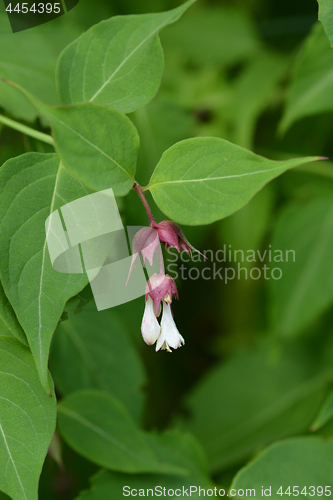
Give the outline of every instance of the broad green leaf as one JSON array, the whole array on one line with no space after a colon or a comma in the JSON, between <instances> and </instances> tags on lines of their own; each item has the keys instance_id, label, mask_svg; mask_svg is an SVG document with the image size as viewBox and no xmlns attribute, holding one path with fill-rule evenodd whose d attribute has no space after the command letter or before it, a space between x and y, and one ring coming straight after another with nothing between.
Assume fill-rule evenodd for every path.
<instances>
[{"instance_id":1,"label":"broad green leaf","mask_svg":"<svg viewBox=\"0 0 333 500\"><path fill-rule=\"evenodd\" d=\"M207 453L212 471L216 472L237 463L262 447L280 438L301 433L308 430L325 396L328 379L327 375L320 372L321 368L313 360L312 354L301 345L288 344L282 352L274 352L263 345L258 347L241 351L217 367L210 373L193 389L186 402L191 418L184 422L184 427L196 436Z\"/></svg>"},{"instance_id":2,"label":"broad green leaf","mask_svg":"<svg viewBox=\"0 0 333 500\"><path fill-rule=\"evenodd\" d=\"M4 291L2 284L0 282L0 317L3 322L13 335L25 345L27 346L28 344L26 336L21 326L18 321L14 311Z\"/></svg>"},{"instance_id":3,"label":"broad green leaf","mask_svg":"<svg viewBox=\"0 0 333 500\"><path fill-rule=\"evenodd\" d=\"M1 360L0 379L0 489L7 494L14 500L37 500L37 494L38 482L44 460L55 429L56 417L56 398L52 389L52 397L46 394L41 386L33 358L29 349L12 337L0 337L0 356ZM50 388L53 382L49 377Z\"/></svg>"},{"instance_id":4,"label":"broad green leaf","mask_svg":"<svg viewBox=\"0 0 333 500\"><path fill-rule=\"evenodd\" d=\"M135 351L128 335L127 329L117 314L113 310L97 311L95 304L90 304L79 314L69 313L69 319L61 323L55 333L52 345L50 359L50 368L58 391L64 395L74 392L75 390L93 388L105 390L120 400L129 411L135 420L140 420L143 407L143 396L142 387L145 381L144 370L139 357Z\"/></svg>"},{"instance_id":5,"label":"broad green leaf","mask_svg":"<svg viewBox=\"0 0 333 500\"><path fill-rule=\"evenodd\" d=\"M162 33L162 43L166 50L179 52L182 58L186 57L191 63L208 65L232 65L253 57L260 50L260 42L254 25L249 16L239 8L231 5L217 5L213 7L206 5L202 8L192 9L178 22Z\"/></svg>"},{"instance_id":6,"label":"broad green leaf","mask_svg":"<svg viewBox=\"0 0 333 500\"><path fill-rule=\"evenodd\" d=\"M156 472L186 475L189 471L185 463L180 463L174 448L174 440L144 433L137 427L123 405L115 398L106 392L90 389L75 392L62 400L58 406L58 421L60 433L72 448L89 460L103 467L118 471L131 473L144 472Z\"/></svg>"},{"instance_id":7,"label":"broad green leaf","mask_svg":"<svg viewBox=\"0 0 333 500\"><path fill-rule=\"evenodd\" d=\"M322 427L329 421L333 418L333 392L331 392L320 409L318 414L315 419L311 427L311 431L316 431Z\"/></svg>"},{"instance_id":8,"label":"broad green leaf","mask_svg":"<svg viewBox=\"0 0 333 500\"><path fill-rule=\"evenodd\" d=\"M40 28L36 28L13 34L6 13L0 16L0 106L15 117L29 121L34 120L39 112L21 95L1 81L2 78L13 80L38 96L44 101L51 104L59 103L54 76L57 59L62 49L78 35L78 30L62 23L57 23L56 30L53 22L53 29L44 31Z\"/></svg>"},{"instance_id":9,"label":"broad green leaf","mask_svg":"<svg viewBox=\"0 0 333 500\"><path fill-rule=\"evenodd\" d=\"M332 495L333 479L332 471L333 449L333 440L326 441L322 439L313 437L307 437L288 440L273 444L265 450L247 466L240 470L233 480L231 488L242 489L255 489L257 496L262 496L261 491L271 488L271 493L268 497L274 500L282 499L278 492L281 486L283 494L289 486L291 494L295 496L302 493L308 496L328 496Z\"/></svg>"},{"instance_id":10,"label":"broad green leaf","mask_svg":"<svg viewBox=\"0 0 333 500\"><path fill-rule=\"evenodd\" d=\"M297 120L303 117L333 110L332 91L333 93L333 54L322 26L318 21L314 26L312 31L306 40L294 63L292 79L288 90L285 109L280 125L280 129L284 132Z\"/></svg>"},{"instance_id":11,"label":"broad green leaf","mask_svg":"<svg viewBox=\"0 0 333 500\"><path fill-rule=\"evenodd\" d=\"M321 22L323 26L327 36L330 42L331 47L333 47L333 25L332 21L333 17L333 4L331 0L318 0L319 8L319 10L318 17Z\"/></svg>"},{"instance_id":12,"label":"broad green leaf","mask_svg":"<svg viewBox=\"0 0 333 500\"><path fill-rule=\"evenodd\" d=\"M283 161L275 161L267 159L222 139L211 137L187 139L174 145L165 152L152 175L150 182L146 189L150 190L157 205L169 218L179 223L193 225L208 224L232 214L243 206L268 182L289 169L308 162L319 159L315 157L300 158Z\"/></svg>"},{"instance_id":13,"label":"broad green leaf","mask_svg":"<svg viewBox=\"0 0 333 500\"><path fill-rule=\"evenodd\" d=\"M269 281L271 291L272 327L277 333L287 336L298 334L333 303L333 283L331 278L333 271L333 209L331 196L317 199L307 204L294 204L286 207L277 222L272 240L272 263L281 270L281 278Z\"/></svg>"},{"instance_id":14,"label":"broad green leaf","mask_svg":"<svg viewBox=\"0 0 333 500\"><path fill-rule=\"evenodd\" d=\"M98 472L91 480L91 490L84 492L79 495L78 499L89 500L120 500L124 498L124 494L129 490L135 495L134 489L139 497L143 490L152 489L156 491L156 497L161 489L163 494L163 486L166 492L170 490L175 490L175 496L170 492L167 498L182 498L188 496L191 490L191 498L197 498L196 491L199 491L199 486L202 488L211 488L212 484L208 477L207 468L200 449L191 435L182 434L173 432L168 432L163 435L164 441L168 440L173 449L174 457L175 462L183 463L189 470L189 474L184 476L155 473L156 474L125 474L120 472L104 471ZM125 485L127 489L123 489Z\"/></svg>"},{"instance_id":15,"label":"broad green leaf","mask_svg":"<svg viewBox=\"0 0 333 500\"><path fill-rule=\"evenodd\" d=\"M66 48L61 55L57 67L57 83L59 95L62 103L66 104L90 101L110 105L123 112L128 113L144 105L153 98L159 87L164 65L163 52L159 39L158 32L165 26L176 21L195 0L189 0L181 6L171 11L153 14L148 14L113 17L94 26Z\"/></svg>"},{"instance_id":16,"label":"broad green leaf","mask_svg":"<svg viewBox=\"0 0 333 500\"><path fill-rule=\"evenodd\" d=\"M56 328L66 302L69 298L77 293L87 284L88 280L85 274L70 274L57 272L52 267L47 247L45 229L45 221L50 214L61 206L89 193L85 187L64 168L57 155L49 154L28 153L5 162L0 171L0 250L1 254L0 267L2 282L5 292L26 335L35 360L42 384L48 390L47 368L49 348L53 333Z\"/></svg>"},{"instance_id":17,"label":"broad green leaf","mask_svg":"<svg viewBox=\"0 0 333 500\"><path fill-rule=\"evenodd\" d=\"M125 196L129 191L133 184L137 156L139 145L139 137L133 124L128 118L118 111L109 107L98 104L86 103L67 106L48 106L21 87L12 82L9 82L24 94L50 123L56 148L66 168L87 186L95 191L112 188L116 196Z\"/></svg>"}]
</instances>

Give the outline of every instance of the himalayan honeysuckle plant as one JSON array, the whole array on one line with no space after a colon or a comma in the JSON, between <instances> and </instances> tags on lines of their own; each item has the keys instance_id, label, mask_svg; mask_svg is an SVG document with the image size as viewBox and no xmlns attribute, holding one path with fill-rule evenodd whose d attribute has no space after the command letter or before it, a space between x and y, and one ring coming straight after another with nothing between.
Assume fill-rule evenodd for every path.
<instances>
[{"instance_id":1,"label":"himalayan honeysuckle plant","mask_svg":"<svg viewBox=\"0 0 333 500\"><path fill-rule=\"evenodd\" d=\"M273 0L227 2L185 1L159 0L155 13L127 14L149 10L145 2L117 1L80 2L70 12L39 27L12 34L6 12L0 14L0 432L0 500L51 500L56 499L117 500L127 496L199 497L204 496L251 496L331 496L333 484L332 306L333 302L333 175L330 161L333 100L333 1L320 0L319 22L314 1L311 11L297 12L294 32L289 16L287 34L277 41L279 21L257 31L254 19L289 4L284 0L265 10ZM102 192L111 192L120 222L109 241L123 240L131 252L116 259L114 246L105 256L102 243L95 245L100 267L86 265L83 246L85 232L69 206ZM92 285L98 280L120 297L116 307L100 307ZM59 272L48 245L50 238L66 250L67 265L84 271ZM100 279L101 266L122 266L127 258L123 282ZM138 294L121 302L120 285L129 292L140 271L143 281ZM81 218L88 227L102 230L104 222L88 214ZM307 34L304 20L313 19L313 26ZM124 229L137 227L131 236ZM69 226L64 211L73 218Z\"/></svg>"}]
</instances>

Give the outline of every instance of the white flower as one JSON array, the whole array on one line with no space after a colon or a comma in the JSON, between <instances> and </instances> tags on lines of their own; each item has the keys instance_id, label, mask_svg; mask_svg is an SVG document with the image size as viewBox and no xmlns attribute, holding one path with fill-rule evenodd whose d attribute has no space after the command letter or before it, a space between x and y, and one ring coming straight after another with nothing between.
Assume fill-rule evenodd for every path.
<instances>
[{"instance_id":1,"label":"white flower","mask_svg":"<svg viewBox=\"0 0 333 500\"><path fill-rule=\"evenodd\" d=\"M158 338L156 346L156 352L160 349L165 349L170 352L172 352L170 348L176 349L184 344L185 342L183 338L180 334L175 324L172 314L170 304L163 301L163 314L161 324L161 332Z\"/></svg>"},{"instance_id":2,"label":"white flower","mask_svg":"<svg viewBox=\"0 0 333 500\"><path fill-rule=\"evenodd\" d=\"M154 310L154 305L153 301L150 296L148 296L145 307L145 309L141 326L141 330L144 341L149 345L154 344L160 335L161 329L160 325L157 320Z\"/></svg>"}]
</instances>

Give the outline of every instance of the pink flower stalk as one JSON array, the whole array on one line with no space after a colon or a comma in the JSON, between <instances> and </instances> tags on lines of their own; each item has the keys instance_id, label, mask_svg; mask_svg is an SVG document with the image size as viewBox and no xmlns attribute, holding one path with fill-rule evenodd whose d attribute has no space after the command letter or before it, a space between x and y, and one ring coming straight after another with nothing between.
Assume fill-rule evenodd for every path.
<instances>
[{"instance_id":1,"label":"pink flower stalk","mask_svg":"<svg viewBox=\"0 0 333 500\"><path fill-rule=\"evenodd\" d=\"M158 249L160 264L159 274L153 274L147 283L145 291L145 308L141 328L143 339L149 345L156 343L156 351L164 349L171 353L171 348L176 349L185 344L184 338L180 334L175 324L171 307L172 297L178 298L178 294L175 282L170 276L164 273L164 266L162 253L159 243L163 242L166 248L171 247L176 248L179 253L183 250L192 257L192 251L197 252L205 258L202 254L191 245L178 225L174 222L170 220L166 220L156 223L144 194L143 189L135 181L133 188L139 196L146 210L149 220L150 226L142 229L134 236L132 247L132 260L126 285L138 257L142 260L143 266L146 258L152 267L154 252ZM161 312L163 304L163 311L161 325L157 319Z\"/></svg>"},{"instance_id":2,"label":"pink flower stalk","mask_svg":"<svg viewBox=\"0 0 333 500\"><path fill-rule=\"evenodd\" d=\"M174 222L170 220L165 220L158 223L152 222L152 227L157 231L160 241L165 243L165 247L175 247L180 254L181 248L192 257L192 251L198 252L201 256L202 254L189 243L184 234L178 225Z\"/></svg>"}]
</instances>

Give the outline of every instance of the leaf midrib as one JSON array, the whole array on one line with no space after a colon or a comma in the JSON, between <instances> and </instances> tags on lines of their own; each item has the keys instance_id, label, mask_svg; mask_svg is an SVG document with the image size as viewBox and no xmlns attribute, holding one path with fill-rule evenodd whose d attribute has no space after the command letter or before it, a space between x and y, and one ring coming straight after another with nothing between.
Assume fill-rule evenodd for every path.
<instances>
[{"instance_id":1,"label":"leaf midrib","mask_svg":"<svg viewBox=\"0 0 333 500\"><path fill-rule=\"evenodd\" d=\"M83 141L107 158L126 174L129 179L133 179L132 178L128 171L117 162L114 158L110 157L107 153L91 142L81 134L77 131L64 122L53 114L51 116L63 126L69 130Z\"/></svg>"},{"instance_id":2,"label":"leaf midrib","mask_svg":"<svg viewBox=\"0 0 333 500\"><path fill-rule=\"evenodd\" d=\"M24 496L24 500L28 500L26 495L25 490L21 481L21 479L19 475L14 461L9 448L4 431L3 430L1 423L0 424L0 431L2 435L8 454L10 460L12 464L19 483Z\"/></svg>"},{"instance_id":3,"label":"leaf midrib","mask_svg":"<svg viewBox=\"0 0 333 500\"><path fill-rule=\"evenodd\" d=\"M118 66L110 76L104 83L100 88L92 97L89 102L92 102L106 86L107 85L109 84L111 80L114 76L135 53L143 44L157 33L164 25L168 24L168 21L174 16L174 12L161 24L145 38L142 40L140 44L135 47L135 49L130 52ZM106 58L107 53L106 51L105 58ZM104 59L104 63L105 65L105 61Z\"/></svg>"},{"instance_id":4,"label":"leaf midrib","mask_svg":"<svg viewBox=\"0 0 333 500\"><path fill-rule=\"evenodd\" d=\"M232 178L236 178L259 174L266 173L276 170L280 170L284 168L280 164L279 166L270 168L271 169L265 169L258 171L245 173L226 176L221 177L211 177L196 179L179 180L165 181L159 182L152 184L148 185L144 190L150 189L156 186L170 184L178 184L200 182L214 181L219 180L223 180Z\"/></svg>"},{"instance_id":5,"label":"leaf midrib","mask_svg":"<svg viewBox=\"0 0 333 500\"><path fill-rule=\"evenodd\" d=\"M42 324L41 313L42 305L41 307L42 288L42 284L44 276L44 271L46 251L48 236L50 229L51 225L49 225L48 230L46 234L43 247L42 260L40 279L39 287L38 304L38 317L39 321L38 328L38 334L39 350L40 362L42 359L42 353L43 355L41 336ZM60 173L62 166L61 160L59 160L59 165L57 170L55 183L51 203L49 213L50 216L54 210L55 201L58 183L60 177Z\"/></svg>"},{"instance_id":6,"label":"leaf midrib","mask_svg":"<svg viewBox=\"0 0 333 500\"><path fill-rule=\"evenodd\" d=\"M139 454L131 449L126 445L117 439L113 436L112 436L96 425L75 411L69 409L59 404L58 412L62 413L68 416L77 421L86 427L111 443L117 448L138 460L147 464L154 467L154 463L143 455ZM147 443L145 443L149 451L153 456L154 459L153 451L149 448ZM158 462L156 459L156 463Z\"/></svg>"}]
</instances>

